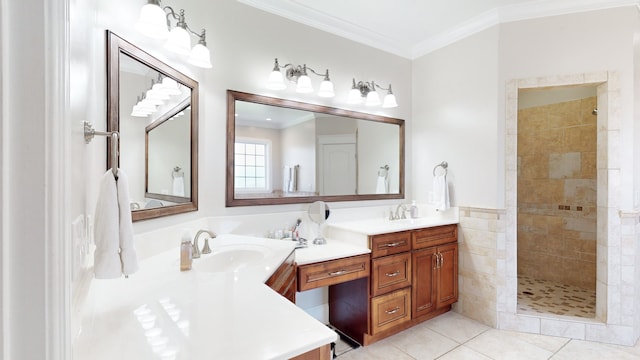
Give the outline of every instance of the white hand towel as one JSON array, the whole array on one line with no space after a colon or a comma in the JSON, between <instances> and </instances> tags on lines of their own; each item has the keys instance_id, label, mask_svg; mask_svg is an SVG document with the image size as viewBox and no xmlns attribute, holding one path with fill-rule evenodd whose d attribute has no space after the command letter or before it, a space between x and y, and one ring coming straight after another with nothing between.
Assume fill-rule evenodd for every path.
<instances>
[{"instance_id":1,"label":"white hand towel","mask_svg":"<svg viewBox=\"0 0 640 360\"><path fill-rule=\"evenodd\" d=\"M118 173L118 180L117 184L111 169L102 176L95 215L94 234L96 248L94 254L94 271L96 279L107 279L118 278L123 274L128 275L134 273L138 268L137 256L133 244L133 233L129 201L128 184L126 176L120 169Z\"/></svg>"},{"instance_id":2,"label":"white hand towel","mask_svg":"<svg viewBox=\"0 0 640 360\"><path fill-rule=\"evenodd\" d=\"M122 170L118 170L117 190L118 194L119 215L120 219L119 226L119 236L120 258L122 266L122 273L125 275L129 275L135 273L139 268L137 254L134 245L132 219L130 207L130 199L128 183L128 179L126 175Z\"/></svg>"},{"instance_id":3,"label":"white hand towel","mask_svg":"<svg viewBox=\"0 0 640 360\"><path fill-rule=\"evenodd\" d=\"M379 176L377 177L376 190L376 194L384 194L388 193L388 188L387 177L385 176Z\"/></svg>"},{"instance_id":4,"label":"white hand towel","mask_svg":"<svg viewBox=\"0 0 640 360\"><path fill-rule=\"evenodd\" d=\"M449 199L448 186L446 178L446 175L436 175L433 180L433 185L434 203L437 210L443 211L448 209L450 205Z\"/></svg>"},{"instance_id":5,"label":"white hand towel","mask_svg":"<svg viewBox=\"0 0 640 360\"><path fill-rule=\"evenodd\" d=\"M176 196L184 196L185 193L184 188L184 179L182 176L178 176L173 178L173 195Z\"/></svg>"}]
</instances>

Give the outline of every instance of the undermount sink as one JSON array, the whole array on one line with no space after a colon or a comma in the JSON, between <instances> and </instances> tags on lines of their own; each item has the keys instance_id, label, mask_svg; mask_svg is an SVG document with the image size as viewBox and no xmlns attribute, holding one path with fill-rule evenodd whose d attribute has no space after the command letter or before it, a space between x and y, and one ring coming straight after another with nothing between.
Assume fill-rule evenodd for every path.
<instances>
[{"instance_id":1,"label":"undermount sink","mask_svg":"<svg viewBox=\"0 0 640 360\"><path fill-rule=\"evenodd\" d=\"M248 267L253 266L267 257L270 251L266 246L244 245L232 245L228 246L214 247L212 253L199 259L196 267L199 271L210 272L219 272L236 271Z\"/></svg>"},{"instance_id":2,"label":"undermount sink","mask_svg":"<svg viewBox=\"0 0 640 360\"><path fill-rule=\"evenodd\" d=\"M228 272L237 274L258 271L258 273L268 267L274 258L288 255L293 249L293 245L287 242L270 239L257 238L237 235L224 234L210 240L210 246L213 251L209 254L202 254L200 258L193 261L193 268L197 271L207 273L223 273Z\"/></svg>"}]
</instances>

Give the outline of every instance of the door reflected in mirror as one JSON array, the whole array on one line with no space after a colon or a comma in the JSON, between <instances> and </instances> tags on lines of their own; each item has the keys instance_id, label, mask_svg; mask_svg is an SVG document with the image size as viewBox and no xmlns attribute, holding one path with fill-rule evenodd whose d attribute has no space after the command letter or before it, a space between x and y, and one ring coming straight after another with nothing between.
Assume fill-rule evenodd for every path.
<instances>
[{"instance_id":1,"label":"door reflected in mirror","mask_svg":"<svg viewBox=\"0 0 640 360\"><path fill-rule=\"evenodd\" d=\"M228 91L228 147L227 206L295 203L318 200L337 201L404 198L404 121L386 117L232 91Z\"/></svg>"}]
</instances>

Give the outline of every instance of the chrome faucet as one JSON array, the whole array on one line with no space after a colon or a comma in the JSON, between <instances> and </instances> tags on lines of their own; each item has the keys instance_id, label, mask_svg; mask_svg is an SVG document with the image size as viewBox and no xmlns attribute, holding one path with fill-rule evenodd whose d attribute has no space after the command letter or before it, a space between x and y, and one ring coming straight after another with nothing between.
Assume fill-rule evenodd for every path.
<instances>
[{"instance_id":1,"label":"chrome faucet","mask_svg":"<svg viewBox=\"0 0 640 360\"><path fill-rule=\"evenodd\" d=\"M192 258L200 258L201 253L206 254L211 253L211 250L209 246L209 241L208 243L209 238L215 238L216 236L214 233L208 230L199 230L196 234L193 241L192 250ZM206 233L210 236L207 238L205 238L205 243L203 247L202 251L200 251L198 243L199 236L203 233Z\"/></svg>"}]
</instances>

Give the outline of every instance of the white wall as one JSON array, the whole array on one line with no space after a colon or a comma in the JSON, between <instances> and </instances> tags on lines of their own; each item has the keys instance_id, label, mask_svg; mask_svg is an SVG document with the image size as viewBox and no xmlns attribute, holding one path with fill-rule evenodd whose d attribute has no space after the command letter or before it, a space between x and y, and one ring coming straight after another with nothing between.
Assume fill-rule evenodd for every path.
<instances>
[{"instance_id":1,"label":"white wall","mask_svg":"<svg viewBox=\"0 0 640 360\"><path fill-rule=\"evenodd\" d=\"M503 161L499 156L499 148L502 142L498 119L502 110L498 105L499 77L498 57L499 27L494 27L415 60L413 64L413 112L412 116L413 130L407 133L414 143L406 148L419 155L407 163L407 167L413 169L413 174L407 184L414 199L425 204L432 187L433 167L446 160L449 165L447 178L451 186L451 206L500 207L504 181L501 171Z\"/></svg>"},{"instance_id":2,"label":"white wall","mask_svg":"<svg viewBox=\"0 0 640 360\"><path fill-rule=\"evenodd\" d=\"M308 192L314 192L317 190L316 181L316 172L317 168L316 161L316 140L316 127L317 121L307 121L297 125L292 126L282 130L282 166L288 166L292 168L299 164L297 176L297 191Z\"/></svg>"},{"instance_id":3,"label":"white wall","mask_svg":"<svg viewBox=\"0 0 640 360\"><path fill-rule=\"evenodd\" d=\"M488 208L505 208L504 156L505 85L507 80L543 76L556 76L607 71L619 71L622 90L621 106L624 130L620 146L625 149L621 163L623 182L620 199L624 208L633 208L634 167L638 167L639 159L633 159L634 109L634 78L633 36L638 30L638 10L635 6L515 22L496 26L417 59L413 64L413 154L421 154L411 163L413 170L413 192L419 201L426 201L433 167L442 160L449 162L449 181L452 186L452 201L454 205ZM635 188L640 188L639 179L635 179Z\"/></svg>"}]
</instances>

